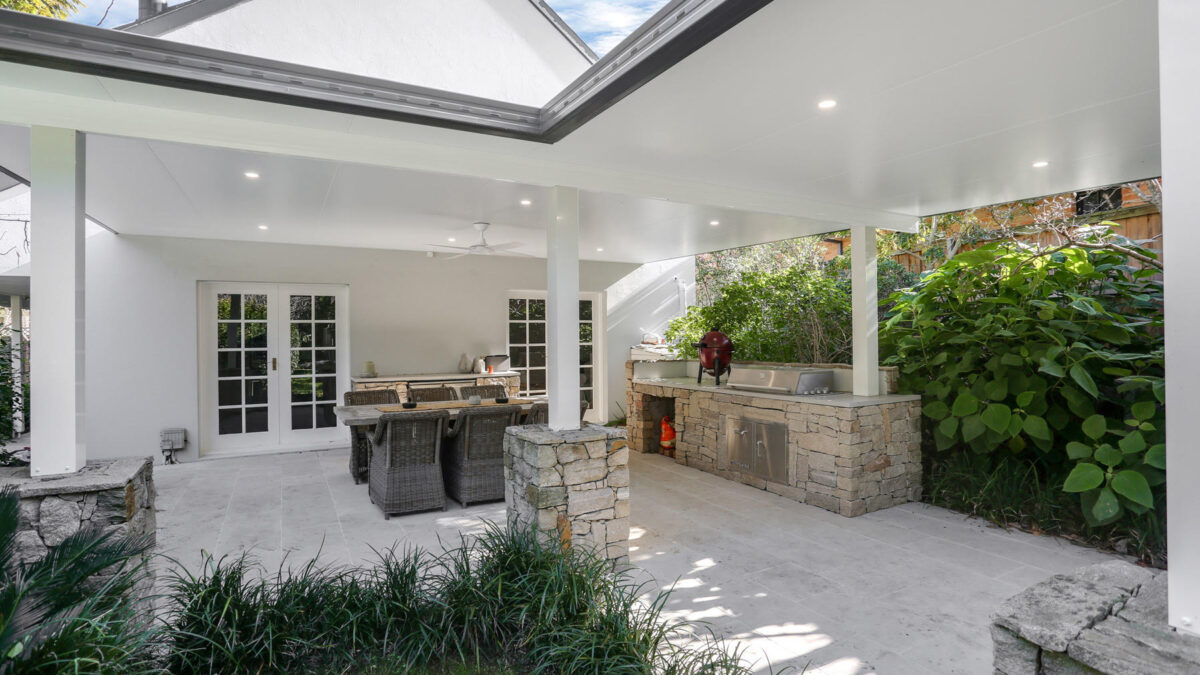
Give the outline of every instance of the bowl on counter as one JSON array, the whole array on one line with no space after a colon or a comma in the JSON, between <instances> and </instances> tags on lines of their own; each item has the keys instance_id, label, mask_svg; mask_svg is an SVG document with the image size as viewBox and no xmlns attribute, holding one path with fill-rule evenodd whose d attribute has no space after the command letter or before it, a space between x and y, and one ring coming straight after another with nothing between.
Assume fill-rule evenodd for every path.
<instances>
[{"instance_id":1,"label":"bowl on counter","mask_svg":"<svg viewBox=\"0 0 1200 675\"><path fill-rule=\"evenodd\" d=\"M403 408L408 409L413 409L417 407L417 402L407 401L401 404Z\"/></svg>"},{"instance_id":2,"label":"bowl on counter","mask_svg":"<svg viewBox=\"0 0 1200 675\"><path fill-rule=\"evenodd\" d=\"M510 401L508 397L498 397L494 399L497 404L506 404Z\"/></svg>"}]
</instances>

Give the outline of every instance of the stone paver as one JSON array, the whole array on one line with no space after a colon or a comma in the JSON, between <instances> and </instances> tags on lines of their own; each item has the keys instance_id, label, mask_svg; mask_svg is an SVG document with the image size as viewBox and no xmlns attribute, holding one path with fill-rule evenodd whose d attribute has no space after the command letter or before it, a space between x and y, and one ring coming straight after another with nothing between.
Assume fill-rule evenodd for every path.
<instances>
[{"instance_id":1,"label":"stone paver","mask_svg":"<svg viewBox=\"0 0 1200 675\"><path fill-rule=\"evenodd\" d=\"M801 666L821 675L992 673L991 615L1005 599L1044 578L1112 557L1056 539L1000 530L949 511L912 503L851 519L679 465L664 457L634 454L630 458L632 512L629 553L637 578L674 590L666 608L671 616L706 621L715 634L734 639L761 673L770 672L767 664ZM409 544L432 547L506 518L503 503L488 504L398 517L386 521L367 497L365 485L354 485L346 468L348 450L208 461L156 468L160 551L194 567L201 548L219 554L237 554L248 548L271 568L284 559L300 562L319 552L329 562L355 562L372 557L372 548Z\"/></svg>"}]
</instances>

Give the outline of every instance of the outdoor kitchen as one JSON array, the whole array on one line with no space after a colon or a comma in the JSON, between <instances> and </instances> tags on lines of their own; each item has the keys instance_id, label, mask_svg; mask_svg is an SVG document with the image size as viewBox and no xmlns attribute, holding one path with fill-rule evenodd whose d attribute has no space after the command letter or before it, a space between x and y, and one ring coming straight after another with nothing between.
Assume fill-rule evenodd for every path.
<instances>
[{"instance_id":1,"label":"outdoor kitchen","mask_svg":"<svg viewBox=\"0 0 1200 675\"><path fill-rule=\"evenodd\" d=\"M896 369L880 368L880 396L851 395L852 368L843 364L789 364L732 362L728 352L715 354L700 350L701 360L627 361L628 443L634 452L667 454L676 462L850 517L920 499L921 482L920 431L920 396L896 394Z\"/></svg>"}]
</instances>

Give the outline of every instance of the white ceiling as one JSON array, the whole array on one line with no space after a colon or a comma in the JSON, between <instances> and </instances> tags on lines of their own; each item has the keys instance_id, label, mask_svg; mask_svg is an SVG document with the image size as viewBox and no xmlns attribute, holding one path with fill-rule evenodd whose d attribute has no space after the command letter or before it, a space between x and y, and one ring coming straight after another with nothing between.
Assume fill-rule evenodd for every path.
<instances>
[{"instance_id":1,"label":"white ceiling","mask_svg":"<svg viewBox=\"0 0 1200 675\"><path fill-rule=\"evenodd\" d=\"M496 223L489 240L529 242L524 252L539 255L543 251L537 208L544 185L563 184L584 188L582 254L589 258L642 261L841 228L846 222L904 228L920 215L1154 176L1160 173L1155 0L1012 0L1008 2L777 0L554 145L295 108L0 63L0 121L65 125L94 132L157 139L151 142L94 135L89 142L89 212L119 232L130 232L418 249L449 236L470 240L469 222L480 218ZM12 162L22 146L0 129L0 163ZM240 175L254 163L264 178L250 185ZM817 111L816 101L832 97L840 102L832 112ZM170 143L166 140L222 146L221 150ZM516 202L532 194L535 206L524 210ZM1045 159L1050 167L1033 170L1031 162Z\"/></svg>"}]
</instances>

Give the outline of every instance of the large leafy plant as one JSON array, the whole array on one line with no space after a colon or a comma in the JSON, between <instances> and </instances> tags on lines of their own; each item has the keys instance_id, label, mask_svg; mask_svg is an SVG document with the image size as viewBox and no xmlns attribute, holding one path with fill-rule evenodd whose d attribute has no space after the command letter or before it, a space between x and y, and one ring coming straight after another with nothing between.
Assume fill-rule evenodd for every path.
<instances>
[{"instance_id":1,"label":"large leafy plant","mask_svg":"<svg viewBox=\"0 0 1200 675\"><path fill-rule=\"evenodd\" d=\"M958 255L909 290L893 295L894 306L880 334L886 364L900 366L902 388L923 394L927 430L937 451L968 450L978 453L1033 453L1055 475L1065 476L1062 489L1080 495L1085 517L1094 525L1113 523L1125 512L1144 513L1160 501L1155 489L1164 483L1162 288L1155 269L1130 266L1129 252L1154 259L1155 253L1102 227L1079 244L1048 249L1012 242L993 243Z\"/></svg>"}]
</instances>

